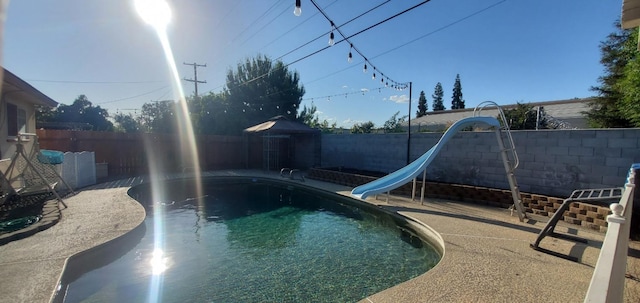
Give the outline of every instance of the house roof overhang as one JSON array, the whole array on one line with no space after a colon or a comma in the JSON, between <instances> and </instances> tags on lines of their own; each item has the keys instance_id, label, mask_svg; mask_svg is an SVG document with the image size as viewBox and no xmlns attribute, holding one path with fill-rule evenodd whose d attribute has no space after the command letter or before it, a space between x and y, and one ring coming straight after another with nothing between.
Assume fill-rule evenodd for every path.
<instances>
[{"instance_id":1,"label":"house roof overhang","mask_svg":"<svg viewBox=\"0 0 640 303\"><path fill-rule=\"evenodd\" d=\"M21 100L37 105L53 107L57 106L58 103L12 73L3 68L2 91L2 97L10 94Z\"/></svg>"},{"instance_id":2,"label":"house roof overhang","mask_svg":"<svg viewBox=\"0 0 640 303\"><path fill-rule=\"evenodd\" d=\"M640 27L640 0L623 0L622 9L621 25L625 29L637 27Z\"/></svg>"}]
</instances>

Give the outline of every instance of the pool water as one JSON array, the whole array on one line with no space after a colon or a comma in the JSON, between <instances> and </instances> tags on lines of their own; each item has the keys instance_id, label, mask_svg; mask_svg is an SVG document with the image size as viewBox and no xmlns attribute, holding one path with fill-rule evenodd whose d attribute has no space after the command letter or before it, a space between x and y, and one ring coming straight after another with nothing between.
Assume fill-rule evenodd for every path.
<instances>
[{"instance_id":1,"label":"pool water","mask_svg":"<svg viewBox=\"0 0 640 303\"><path fill-rule=\"evenodd\" d=\"M422 274L437 264L441 257L434 248L397 225L397 221L385 213L373 213L340 201L338 198L306 189L300 189L285 185L253 180L249 182L212 182L206 186L206 196L192 200L180 190L166 190L172 196L161 202L150 203L146 220L146 234L135 248L107 266L88 272L68 285L65 302L146 302L155 295L164 302L353 302ZM166 269L160 276L159 288L153 289L152 260L156 235L164 240L163 259ZM154 208L162 207L163 215L154 217ZM163 226L162 231L154 231L154 226ZM143 193L139 199L148 200Z\"/></svg>"}]
</instances>

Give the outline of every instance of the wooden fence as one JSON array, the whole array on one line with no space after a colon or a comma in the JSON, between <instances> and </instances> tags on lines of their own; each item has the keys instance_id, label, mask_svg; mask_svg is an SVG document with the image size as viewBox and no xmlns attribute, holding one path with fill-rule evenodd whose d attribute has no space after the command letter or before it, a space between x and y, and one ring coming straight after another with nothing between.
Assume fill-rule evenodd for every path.
<instances>
[{"instance_id":1,"label":"wooden fence","mask_svg":"<svg viewBox=\"0 0 640 303\"><path fill-rule=\"evenodd\" d=\"M96 163L108 163L108 177L129 176L147 174L151 164L160 173L180 172L191 169L186 140L181 140L178 135L138 133L124 133L59 130L37 130L41 149L48 149L66 152L90 151L95 153ZM200 165L202 170L245 168L245 152L242 136L196 136Z\"/></svg>"}]
</instances>

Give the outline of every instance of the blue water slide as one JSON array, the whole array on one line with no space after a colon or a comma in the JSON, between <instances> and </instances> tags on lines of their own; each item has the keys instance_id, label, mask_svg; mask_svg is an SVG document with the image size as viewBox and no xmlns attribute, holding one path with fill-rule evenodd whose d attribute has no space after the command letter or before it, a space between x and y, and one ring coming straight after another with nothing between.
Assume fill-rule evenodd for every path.
<instances>
[{"instance_id":1,"label":"blue water slide","mask_svg":"<svg viewBox=\"0 0 640 303\"><path fill-rule=\"evenodd\" d=\"M421 173L433 160L446 142L454 136L457 132L466 127L476 124L483 124L495 127L500 127L500 123L495 117L470 117L459 120L448 129L437 143L420 157L406 166L390 174L363 185L354 188L351 193L355 197L363 199L369 196L390 191L399 187L409 182Z\"/></svg>"}]
</instances>

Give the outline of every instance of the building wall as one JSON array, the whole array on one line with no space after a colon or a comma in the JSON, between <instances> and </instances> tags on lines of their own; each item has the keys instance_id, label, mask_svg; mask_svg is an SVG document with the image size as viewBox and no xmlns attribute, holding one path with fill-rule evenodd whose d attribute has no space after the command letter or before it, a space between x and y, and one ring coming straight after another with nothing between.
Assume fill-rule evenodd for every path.
<instances>
[{"instance_id":1,"label":"building wall","mask_svg":"<svg viewBox=\"0 0 640 303\"><path fill-rule=\"evenodd\" d=\"M521 163L515 173L521 191L546 195L565 197L576 189L618 187L623 185L631 163L640 162L640 129L592 129L590 130L561 130L513 131L512 136ZM498 147L496 134L492 132L462 132L457 134L446 144L427 169L427 180L504 189L508 189L508 183ZM404 134L375 134L361 135L343 134L339 135L322 134L321 167L345 167L391 173L407 164L407 133ZM411 147L410 160L416 159L438 142L442 133L417 133L411 135Z\"/></svg>"},{"instance_id":2,"label":"building wall","mask_svg":"<svg viewBox=\"0 0 640 303\"><path fill-rule=\"evenodd\" d=\"M27 119L27 132L35 133L35 110L34 105L15 98L10 93L4 95L0 100L0 159L10 159L15 153L15 137L8 137L8 123L6 105L8 103L14 104L20 109L25 110ZM33 139L28 137L28 141L24 143L26 151L30 151L33 145Z\"/></svg>"}]
</instances>

